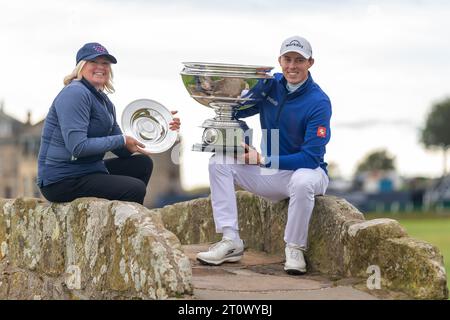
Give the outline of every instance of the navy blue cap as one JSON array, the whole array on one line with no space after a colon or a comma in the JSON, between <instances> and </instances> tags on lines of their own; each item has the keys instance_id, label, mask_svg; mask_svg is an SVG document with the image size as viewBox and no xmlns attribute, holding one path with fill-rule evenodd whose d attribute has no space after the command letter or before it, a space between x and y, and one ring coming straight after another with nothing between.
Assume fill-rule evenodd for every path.
<instances>
[{"instance_id":1,"label":"navy blue cap","mask_svg":"<svg viewBox=\"0 0 450 320\"><path fill-rule=\"evenodd\" d=\"M116 58L108 53L108 52L105 47L98 43L93 42L95 43L86 43L83 47L78 50L76 57L76 64L77 64L82 60L91 61L95 59L96 57L103 56L109 60L112 62L110 63L116 64L117 62Z\"/></svg>"}]
</instances>

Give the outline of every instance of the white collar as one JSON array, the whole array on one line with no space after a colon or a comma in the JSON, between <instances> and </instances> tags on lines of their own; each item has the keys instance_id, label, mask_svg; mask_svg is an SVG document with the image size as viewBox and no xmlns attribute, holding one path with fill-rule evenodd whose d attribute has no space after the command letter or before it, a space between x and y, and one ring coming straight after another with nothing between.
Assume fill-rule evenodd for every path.
<instances>
[{"instance_id":1,"label":"white collar","mask_svg":"<svg viewBox=\"0 0 450 320\"><path fill-rule=\"evenodd\" d=\"M292 84L288 82L286 84L286 89L287 89L289 93L291 93L295 91L300 87L306 82L307 78L305 80L297 84Z\"/></svg>"}]
</instances>

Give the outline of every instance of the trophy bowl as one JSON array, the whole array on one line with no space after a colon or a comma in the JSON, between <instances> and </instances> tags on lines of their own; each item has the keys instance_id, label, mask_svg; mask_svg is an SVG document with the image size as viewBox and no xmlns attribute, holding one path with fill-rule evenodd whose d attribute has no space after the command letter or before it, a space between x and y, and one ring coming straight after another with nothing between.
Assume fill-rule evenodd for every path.
<instances>
[{"instance_id":1,"label":"trophy bowl","mask_svg":"<svg viewBox=\"0 0 450 320\"><path fill-rule=\"evenodd\" d=\"M273 67L264 66L195 62L183 62L184 67L181 73L183 83L190 96L201 104L214 109L216 116L212 119L205 120L202 125L204 129L202 143L193 145L193 151L230 152L243 152L242 142L251 145L252 134L245 122L234 117L235 111L249 108L258 102L260 98L253 94L252 89L261 81L266 81L274 77L270 74Z\"/></svg>"},{"instance_id":2,"label":"trophy bowl","mask_svg":"<svg viewBox=\"0 0 450 320\"><path fill-rule=\"evenodd\" d=\"M122 114L121 122L122 126L122 130L125 135L131 136L145 145L145 149L143 151L150 154L153 153L161 153L171 148L176 141L178 136L176 131L170 130L169 123L173 121L173 117L170 111L161 104L153 100L147 99L139 99L132 102L126 106Z\"/></svg>"}]
</instances>

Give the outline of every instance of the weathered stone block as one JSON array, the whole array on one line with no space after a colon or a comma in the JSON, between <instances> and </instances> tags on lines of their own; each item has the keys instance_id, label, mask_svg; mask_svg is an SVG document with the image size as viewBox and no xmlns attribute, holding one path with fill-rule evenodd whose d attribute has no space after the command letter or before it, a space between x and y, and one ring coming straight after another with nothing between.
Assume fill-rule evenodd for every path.
<instances>
[{"instance_id":1,"label":"weathered stone block","mask_svg":"<svg viewBox=\"0 0 450 320\"><path fill-rule=\"evenodd\" d=\"M174 234L164 228L160 215L156 210L149 210L139 204L90 198L81 198L70 203L58 204L50 204L34 199L19 199L13 200L0 200L0 241L2 248L0 259L0 298L11 299L161 299L192 294L191 269L189 261L182 251L180 243Z\"/></svg>"}]
</instances>

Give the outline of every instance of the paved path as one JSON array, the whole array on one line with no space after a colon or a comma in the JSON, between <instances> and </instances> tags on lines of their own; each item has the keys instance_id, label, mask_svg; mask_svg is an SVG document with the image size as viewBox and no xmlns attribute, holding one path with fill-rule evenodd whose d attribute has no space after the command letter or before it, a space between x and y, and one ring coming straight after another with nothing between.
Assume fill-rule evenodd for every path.
<instances>
[{"instance_id":1,"label":"paved path","mask_svg":"<svg viewBox=\"0 0 450 320\"><path fill-rule=\"evenodd\" d=\"M220 300L224 299L237 300L253 299L288 300L306 299L313 300L319 299L348 300L367 300L378 299L376 296L364 291L356 289L354 285L363 286L361 279L353 279L333 280L319 274L308 274L300 276L290 276L283 271L284 258L280 256L276 256L250 250L246 250L243 259L236 263L226 263L220 266L205 266L196 261L195 257L198 252L207 250L208 244L183 246L185 253L189 258L193 267L194 299L207 300Z\"/></svg>"}]
</instances>

